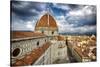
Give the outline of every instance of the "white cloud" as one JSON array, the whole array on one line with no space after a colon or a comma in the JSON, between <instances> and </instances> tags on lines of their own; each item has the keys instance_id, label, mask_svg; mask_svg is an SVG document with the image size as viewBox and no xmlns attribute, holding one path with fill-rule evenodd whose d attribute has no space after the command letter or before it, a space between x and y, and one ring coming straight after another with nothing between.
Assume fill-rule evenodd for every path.
<instances>
[{"instance_id":1,"label":"white cloud","mask_svg":"<svg viewBox=\"0 0 100 67\"><path fill-rule=\"evenodd\" d=\"M71 9L68 5L60 4L55 4L57 3L53 4L54 7L59 8L63 10L70 10Z\"/></svg>"},{"instance_id":2,"label":"white cloud","mask_svg":"<svg viewBox=\"0 0 100 67\"><path fill-rule=\"evenodd\" d=\"M79 27L72 27L75 25L71 24L67 24L65 25L59 25L60 29L59 27L59 32L62 33L62 32L71 33L81 33L82 34L83 33L92 32L96 30L96 26L95 25L93 26L86 26L88 25Z\"/></svg>"},{"instance_id":3,"label":"white cloud","mask_svg":"<svg viewBox=\"0 0 100 67\"><path fill-rule=\"evenodd\" d=\"M93 26L86 26L88 25L80 27L75 28L76 32L82 33L91 32L95 30L96 30L96 26L95 25Z\"/></svg>"},{"instance_id":4,"label":"white cloud","mask_svg":"<svg viewBox=\"0 0 100 67\"><path fill-rule=\"evenodd\" d=\"M26 27L25 24L16 22L13 22L12 26L12 30L28 30L24 27Z\"/></svg>"},{"instance_id":5,"label":"white cloud","mask_svg":"<svg viewBox=\"0 0 100 67\"><path fill-rule=\"evenodd\" d=\"M75 27L75 22L77 26L78 22L79 23L78 21L81 19L84 19L85 18L90 20L93 16L91 15L96 13L95 12L94 10L93 12L93 7L89 6L83 6L85 7L82 6L80 7L78 7L80 8L76 10L75 8L75 10L71 10L67 15L66 13L66 16L61 15L63 16L57 16L57 20L59 28L59 32L62 33L62 32L71 33L81 33L82 34L83 33L92 32L96 30L96 25L92 26L88 25L78 26L80 27ZM69 17L67 20L65 19L68 15ZM73 21L72 22L72 23L69 22ZM69 23L70 23L70 24L69 25Z\"/></svg>"},{"instance_id":6,"label":"white cloud","mask_svg":"<svg viewBox=\"0 0 100 67\"><path fill-rule=\"evenodd\" d=\"M34 24L35 20L27 21L25 21L19 18L16 14L12 12L12 23L11 21L12 25L11 23L11 29L14 30L34 30L34 28L35 22Z\"/></svg>"},{"instance_id":7,"label":"white cloud","mask_svg":"<svg viewBox=\"0 0 100 67\"><path fill-rule=\"evenodd\" d=\"M76 11L70 11L68 15L71 16L84 16L84 14L82 10L76 10L78 11L74 10Z\"/></svg>"},{"instance_id":8,"label":"white cloud","mask_svg":"<svg viewBox=\"0 0 100 67\"><path fill-rule=\"evenodd\" d=\"M40 9L46 10L47 4L41 4L43 3L36 5L39 6Z\"/></svg>"},{"instance_id":9,"label":"white cloud","mask_svg":"<svg viewBox=\"0 0 100 67\"><path fill-rule=\"evenodd\" d=\"M17 9L23 9L29 6L27 5L30 5L30 2L21 2L17 4L13 4L12 2L12 6Z\"/></svg>"},{"instance_id":10,"label":"white cloud","mask_svg":"<svg viewBox=\"0 0 100 67\"><path fill-rule=\"evenodd\" d=\"M24 21L20 20L19 21L21 22L15 21L17 22L13 22L12 26L12 30L28 30L33 31L34 29L34 24L30 21L24 23Z\"/></svg>"},{"instance_id":11,"label":"white cloud","mask_svg":"<svg viewBox=\"0 0 100 67\"><path fill-rule=\"evenodd\" d=\"M69 24L70 22L66 20L65 21L65 16L61 15L63 16L57 16L57 24L59 28L59 32L62 33L62 32L71 33L84 33L91 32L96 30L96 25L92 26L87 25L83 26L75 27L75 25L77 25L78 21L74 21L74 23ZM75 23L76 23L77 24L75 24Z\"/></svg>"},{"instance_id":12,"label":"white cloud","mask_svg":"<svg viewBox=\"0 0 100 67\"><path fill-rule=\"evenodd\" d=\"M83 6L85 7L81 6L81 8L80 8L76 10L76 9L71 11L66 15L71 16L77 17L78 16L82 18L86 18L86 16L93 14L97 13L96 12L96 10L92 10L96 7L90 6Z\"/></svg>"},{"instance_id":13,"label":"white cloud","mask_svg":"<svg viewBox=\"0 0 100 67\"><path fill-rule=\"evenodd\" d=\"M84 13L88 15L92 14L96 14L96 7L92 6L85 6L83 9Z\"/></svg>"},{"instance_id":14,"label":"white cloud","mask_svg":"<svg viewBox=\"0 0 100 67\"><path fill-rule=\"evenodd\" d=\"M66 16L61 15L63 16L56 16L57 21L61 23L62 23L66 22L65 17Z\"/></svg>"},{"instance_id":15,"label":"white cloud","mask_svg":"<svg viewBox=\"0 0 100 67\"><path fill-rule=\"evenodd\" d=\"M32 22L28 21L26 25L26 27L30 29L31 31L33 28Z\"/></svg>"},{"instance_id":16,"label":"white cloud","mask_svg":"<svg viewBox=\"0 0 100 67\"><path fill-rule=\"evenodd\" d=\"M30 11L37 14L40 13L35 9L31 9Z\"/></svg>"}]
</instances>

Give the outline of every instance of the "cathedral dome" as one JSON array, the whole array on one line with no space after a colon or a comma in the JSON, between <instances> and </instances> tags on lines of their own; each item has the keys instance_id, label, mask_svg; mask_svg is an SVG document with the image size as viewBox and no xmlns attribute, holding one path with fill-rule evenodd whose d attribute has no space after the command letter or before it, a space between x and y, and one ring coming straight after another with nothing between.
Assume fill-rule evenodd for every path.
<instances>
[{"instance_id":1,"label":"cathedral dome","mask_svg":"<svg viewBox=\"0 0 100 67\"><path fill-rule=\"evenodd\" d=\"M50 14L46 13L47 14L43 15L37 23L35 27L35 30L38 30L40 28L47 28L48 27L53 30L56 29L57 31L58 28L55 20Z\"/></svg>"}]
</instances>

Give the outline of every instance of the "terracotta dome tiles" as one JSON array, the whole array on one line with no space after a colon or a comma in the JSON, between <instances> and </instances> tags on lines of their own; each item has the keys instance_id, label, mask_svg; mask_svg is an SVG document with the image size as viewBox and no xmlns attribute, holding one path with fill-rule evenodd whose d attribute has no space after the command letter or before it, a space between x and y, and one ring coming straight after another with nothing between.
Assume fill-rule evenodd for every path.
<instances>
[{"instance_id":1,"label":"terracotta dome tiles","mask_svg":"<svg viewBox=\"0 0 100 67\"><path fill-rule=\"evenodd\" d=\"M50 14L47 14L43 15L37 23L35 29L39 27L49 27L54 28L58 28L55 20Z\"/></svg>"}]
</instances>

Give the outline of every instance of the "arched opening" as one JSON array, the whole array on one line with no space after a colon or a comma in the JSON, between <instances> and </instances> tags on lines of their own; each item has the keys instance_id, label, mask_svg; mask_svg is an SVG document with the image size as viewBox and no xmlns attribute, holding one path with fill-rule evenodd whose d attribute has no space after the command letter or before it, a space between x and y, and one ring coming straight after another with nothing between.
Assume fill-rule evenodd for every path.
<instances>
[{"instance_id":1,"label":"arched opening","mask_svg":"<svg viewBox=\"0 0 100 67\"><path fill-rule=\"evenodd\" d=\"M45 41L46 43L46 38Z\"/></svg>"},{"instance_id":2,"label":"arched opening","mask_svg":"<svg viewBox=\"0 0 100 67\"><path fill-rule=\"evenodd\" d=\"M68 46L68 41L66 37L66 46Z\"/></svg>"},{"instance_id":3,"label":"arched opening","mask_svg":"<svg viewBox=\"0 0 100 67\"><path fill-rule=\"evenodd\" d=\"M12 54L13 57L15 57L19 55L20 51L19 47L18 49L17 47L16 50L15 48Z\"/></svg>"},{"instance_id":4,"label":"arched opening","mask_svg":"<svg viewBox=\"0 0 100 67\"><path fill-rule=\"evenodd\" d=\"M54 31L52 31L52 36L54 33Z\"/></svg>"},{"instance_id":5,"label":"arched opening","mask_svg":"<svg viewBox=\"0 0 100 67\"><path fill-rule=\"evenodd\" d=\"M39 46L39 40L37 43L37 46Z\"/></svg>"}]
</instances>

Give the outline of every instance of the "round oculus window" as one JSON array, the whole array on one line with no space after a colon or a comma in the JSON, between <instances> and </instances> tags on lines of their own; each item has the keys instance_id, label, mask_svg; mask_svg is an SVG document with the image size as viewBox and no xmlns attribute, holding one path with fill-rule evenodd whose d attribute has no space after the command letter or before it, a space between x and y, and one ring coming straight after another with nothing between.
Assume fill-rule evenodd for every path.
<instances>
[{"instance_id":1,"label":"round oculus window","mask_svg":"<svg viewBox=\"0 0 100 67\"><path fill-rule=\"evenodd\" d=\"M21 49L18 48L14 49L13 54L12 52L13 57L15 57L19 55L20 54L20 50Z\"/></svg>"}]
</instances>

